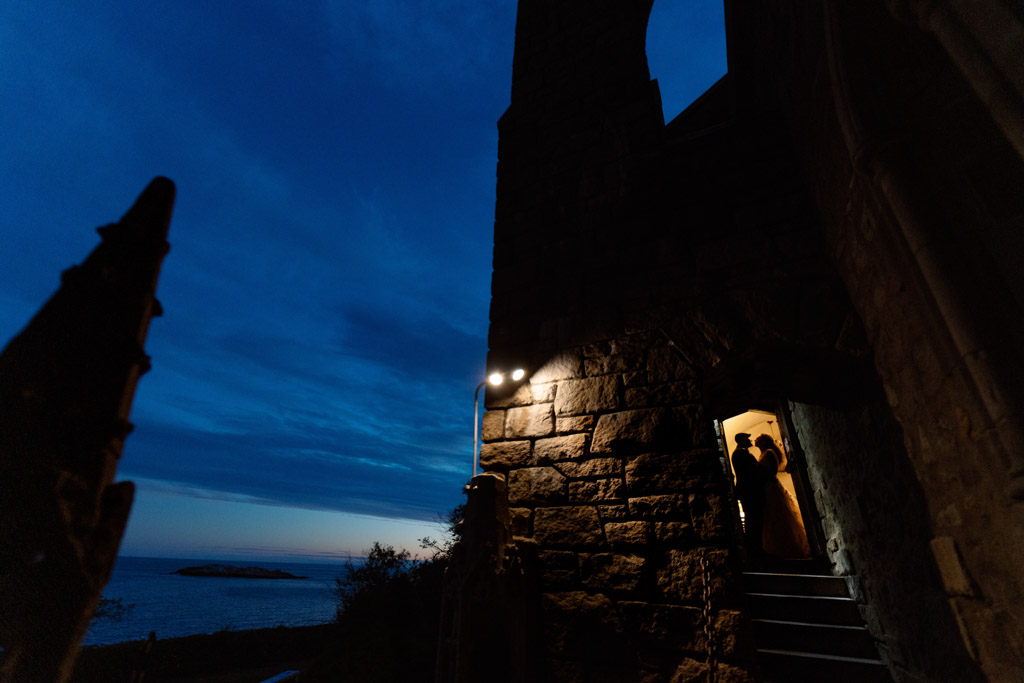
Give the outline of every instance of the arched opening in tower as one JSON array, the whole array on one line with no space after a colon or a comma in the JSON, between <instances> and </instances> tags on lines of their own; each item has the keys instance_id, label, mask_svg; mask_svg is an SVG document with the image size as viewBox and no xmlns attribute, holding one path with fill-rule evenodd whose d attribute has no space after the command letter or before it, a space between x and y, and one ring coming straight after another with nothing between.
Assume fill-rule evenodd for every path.
<instances>
[{"instance_id":1,"label":"arched opening in tower","mask_svg":"<svg viewBox=\"0 0 1024 683\"><path fill-rule=\"evenodd\" d=\"M694 2L679 0L659 0L654 3L648 23L646 41L646 50L650 75L657 80L661 94L664 119L666 123L672 120L726 74L727 68L724 5L721 1L705 0Z\"/></svg>"}]
</instances>

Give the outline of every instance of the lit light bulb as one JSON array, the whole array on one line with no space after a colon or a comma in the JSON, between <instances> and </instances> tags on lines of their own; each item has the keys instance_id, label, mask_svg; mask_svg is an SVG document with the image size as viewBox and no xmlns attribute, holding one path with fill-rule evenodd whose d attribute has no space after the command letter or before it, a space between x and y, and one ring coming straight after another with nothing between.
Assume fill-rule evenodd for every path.
<instances>
[{"instance_id":1,"label":"lit light bulb","mask_svg":"<svg viewBox=\"0 0 1024 683\"><path fill-rule=\"evenodd\" d=\"M492 385L496 386L500 385L503 381L503 374L495 372L491 374L488 378L488 380Z\"/></svg>"},{"instance_id":2,"label":"lit light bulb","mask_svg":"<svg viewBox=\"0 0 1024 683\"><path fill-rule=\"evenodd\" d=\"M515 370L512 374L512 379L516 381L521 380L525 374L525 370L520 368Z\"/></svg>"}]
</instances>

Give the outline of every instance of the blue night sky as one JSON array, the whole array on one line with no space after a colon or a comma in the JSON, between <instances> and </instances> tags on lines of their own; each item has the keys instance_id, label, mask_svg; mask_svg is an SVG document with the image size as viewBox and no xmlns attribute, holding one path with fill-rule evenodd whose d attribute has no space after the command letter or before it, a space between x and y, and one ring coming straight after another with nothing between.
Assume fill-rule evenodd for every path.
<instances>
[{"instance_id":1,"label":"blue night sky","mask_svg":"<svg viewBox=\"0 0 1024 683\"><path fill-rule=\"evenodd\" d=\"M472 391L485 372L498 120L509 102L515 11L513 0L255 0L224 2L5 0L0 12L0 315L0 342L14 337L58 286L60 271L82 260L99 240L92 228L118 219L152 177L165 174L179 188L158 295L166 313L152 322L147 348L154 368L140 383L118 479L135 481L139 489L121 554L220 559L265 558L323 559L361 555L375 539L415 550L417 537L438 534L437 518L464 500L460 490L472 472ZM720 77L726 68L720 1L658 0L647 44L652 76L658 77L669 118Z\"/></svg>"}]
</instances>

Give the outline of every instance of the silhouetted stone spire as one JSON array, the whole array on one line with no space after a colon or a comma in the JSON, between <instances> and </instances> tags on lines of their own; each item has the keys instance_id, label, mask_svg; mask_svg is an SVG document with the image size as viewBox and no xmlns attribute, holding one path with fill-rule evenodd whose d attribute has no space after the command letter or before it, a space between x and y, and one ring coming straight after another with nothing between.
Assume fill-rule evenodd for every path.
<instances>
[{"instance_id":1,"label":"silhouetted stone spire","mask_svg":"<svg viewBox=\"0 0 1024 683\"><path fill-rule=\"evenodd\" d=\"M65 681L70 675L79 644L112 569L135 489L130 482L112 483L125 438L132 428L128 419L136 384L150 366L143 346L151 317L161 312L155 293L161 263L169 247L166 239L175 195L174 183L160 176L152 181L120 221L97 229L103 239L83 263L64 271L60 288L0 356L0 606L0 645L4 650L0 681Z\"/></svg>"}]
</instances>

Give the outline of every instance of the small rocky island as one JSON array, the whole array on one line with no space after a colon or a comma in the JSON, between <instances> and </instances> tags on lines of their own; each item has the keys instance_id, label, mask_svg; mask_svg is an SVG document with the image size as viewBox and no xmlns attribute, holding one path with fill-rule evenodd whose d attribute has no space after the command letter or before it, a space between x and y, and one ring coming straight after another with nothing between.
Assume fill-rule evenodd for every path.
<instances>
[{"instance_id":1,"label":"small rocky island","mask_svg":"<svg viewBox=\"0 0 1024 683\"><path fill-rule=\"evenodd\" d=\"M239 578L276 579L304 579L309 577L297 576L281 570L270 570L258 567L237 567L229 565L215 564L210 564L199 566L182 568L171 573L188 576Z\"/></svg>"}]
</instances>

